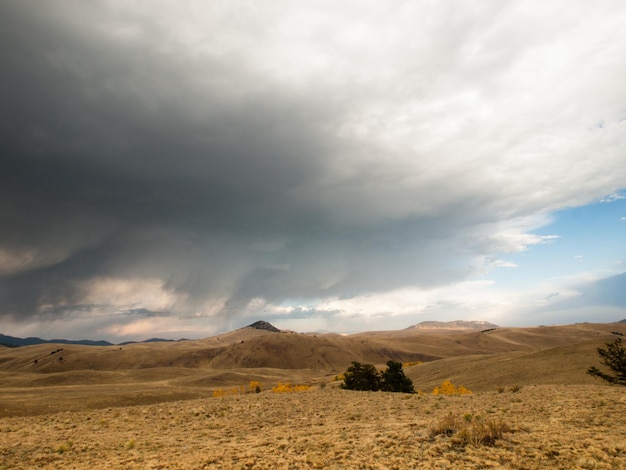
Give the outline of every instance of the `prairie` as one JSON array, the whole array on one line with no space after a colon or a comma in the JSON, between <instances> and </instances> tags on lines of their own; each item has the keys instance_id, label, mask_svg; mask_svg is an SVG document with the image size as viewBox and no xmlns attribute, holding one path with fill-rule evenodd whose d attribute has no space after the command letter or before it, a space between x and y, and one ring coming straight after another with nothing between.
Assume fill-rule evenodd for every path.
<instances>
[{"instance_id":1,"label":"prairie","mask_svg":"<svg viewBox=\"0 0 626 470\"><path fill-rule=\"evenodd\" d=\"M626 429L623 418L626 402L622 389L599 385L538 385L523 387L518 391L482 392L467 396L414 395L322 389L290 394L269 392L82 411L52 413L35 416L4 418L0 425L0 460L3 468L93 468L182 469L254 468L267 469L318 468L344 469L385 468L422 468L597 469L624 469L626 462ZM467 423L502 420L509 430L491 444L462 444L455 435L435 434L434 430L451 416Z\"/></svg>"},{"instance_id":2,"label":"prairie","mask_svg":"<svg viewBox=\"0 0 626 470\"><path fill-rule=\"evenodd\" d=\"M626 395L624 388L603 384L584 373L589 366L599 364L595 349L612 339L611 331L624 331L624 323L527 328L502 328L485 332L463 330L369 332L352 335L279 333L248 328L207 339L174 343L146 343L118 346L40 345L0 349L0 468L511 468L595 468L626 469ZM383 366L387 359L418 363L404 369L421 393L413 395L340 390L336 378L353 360ZM467 396L432 395L430 391L446 379L475 391ZM310 390L294 393L275 393L270 389L279 383L307 384ZM494 427L500 430L495 437L481 440L477 436ZM258 382L262 393L249 393L249 382ZM225 396L213 397L216 390L226 391Z\"/></svg>"}]
</instances>

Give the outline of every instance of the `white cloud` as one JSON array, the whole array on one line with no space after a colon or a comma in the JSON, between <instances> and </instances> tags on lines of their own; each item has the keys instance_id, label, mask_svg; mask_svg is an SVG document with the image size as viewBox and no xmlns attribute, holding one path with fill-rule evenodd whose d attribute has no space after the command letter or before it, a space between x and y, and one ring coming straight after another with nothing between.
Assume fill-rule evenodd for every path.
<instances>
[{"instance_id":1,"label":"white cloud","mask_svg":"<svg viewBox=\"0 0 626 470\"><path fill-rule=\"evenodd\" d=\"M497 260L493 260L493 262L489 263L490 266L494 267L511 268L515 268L519 265L513 262L499 259L495 259Z\"/></svg>"},{"instance_id":2,"label":"white cloud","mask_svg":"<svg viewBox=\"0 0 626 470\"><path fill-rule=\"evenodd\" d=\"M168 290L161 279L136 279L101 277L76 282L78 288L82 293L78 299L83 304L105 305L122 309L136 309L141 308L156 311L167 311L173 307L178 300L176 293Z\"/></svg>"},{"instance_id":3,"label":"white cloud","mask_svg":"<svg viewBox=\"0 0 626 470\"><path fill-rule=\"evenodd\" d=\"M600 200L604 203L609 203L624 199L626 198L623 193L613 193Z\"/></svg>"}]
</instances>

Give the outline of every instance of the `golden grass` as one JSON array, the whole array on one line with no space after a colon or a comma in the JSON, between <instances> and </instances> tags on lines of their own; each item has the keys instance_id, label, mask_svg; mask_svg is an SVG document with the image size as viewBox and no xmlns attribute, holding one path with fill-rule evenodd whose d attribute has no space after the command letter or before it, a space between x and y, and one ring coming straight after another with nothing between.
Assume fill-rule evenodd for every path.
<instances>
[{"instance_id":1,"label":"golden grass","mask_svg":"<svg viewBox=\"0 0 626 470\"><path fill-rule=\"evenodd\" d=\"M572 386L554 385L526 386L516 393L491 391L464 396L413 395L375 392L358 392L327 388L289 394L265 392L146 405L4 418L0 422L0 468L86 469L101 468L239 469L244 468L275 469L307 468L350 469L424 468L471 469L497 468L514 469L623 469L626 461L626 426L623 417L626 401L623 388L597 384Z\"/></svg>"},{"instance_id":2,"label":"golden grass","mask_svg":"<svg viewBox=\"0 0 626 470\"><path fill-rule=\"evenodd\" d=\"M431 437L442 435L453 437L452 442L463 447L470 445L476 446L481 445L493 446L500 440L504 438L505 433L513 432L515 430L502 418L493 419L489 418L485 419L479 416L475 417L470 413L465 413L462 417L451 413L429 428Z\"/></svg>"},{"instance_id":3,"label":"golden grass","mask_svg":"<svg viewBox=\"0 0 626 470\"><path fill-rule=\"evenodd\" d=\"M585 374L588 367L598 362L596 349L624 325L579 325L539 328L507 328L486 332L424 334L419 331L380 332L347 336L280 333L246 329L198 341L106 347L50 345L0 350L0 470L30 468L327 468L334 469L389 468L622 469L626 467L626 426L623 418L626 402L624 387L610 387ZM340 391L338 379L352 360L383 365L388 359L401 360L416 389L430 391L439 386L440 395ZM474 394L457 394L470 388ZM425 358L444 359L421 363ZM303 391L308 393L272 393Z\"/></svg>"}]
</instances>

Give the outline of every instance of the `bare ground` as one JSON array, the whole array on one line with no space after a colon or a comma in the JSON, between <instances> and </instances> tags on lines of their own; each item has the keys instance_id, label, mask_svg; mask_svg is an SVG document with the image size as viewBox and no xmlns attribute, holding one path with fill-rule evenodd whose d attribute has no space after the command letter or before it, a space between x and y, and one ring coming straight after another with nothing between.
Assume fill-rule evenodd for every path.
<instances>
[{"instance_id":1,"label":"bare ground","mask_svg":"<svg viewBox=\"0 0 626 470\"><path fill-rule=\"evenodd\" d=\"M46 413L37 408L38 415L5 417L0 422L0 469L59 468L198 469L239 468L280 469L313 468L346 469L408 469L477 469L494 468L517 469L626 469L626 389L599 384L591 385L546 385L526 386L517 391L486 391L467 396L414 395L347 391L329 388L297 393L261 393L96 409ZM463 444L457 435L433 435L433 430L451 417L465 423L498 422L511 429L493 443Z\"/></svg>"}]
</instances>

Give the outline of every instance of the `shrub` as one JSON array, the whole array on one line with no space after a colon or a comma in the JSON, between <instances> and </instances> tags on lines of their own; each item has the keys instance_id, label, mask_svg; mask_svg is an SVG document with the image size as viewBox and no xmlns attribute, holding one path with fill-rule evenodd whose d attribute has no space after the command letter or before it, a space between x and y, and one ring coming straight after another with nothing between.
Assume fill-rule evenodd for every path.
<instances>
[{"instance_id":1,"label":"shrub","mask_svg":"<svg viewBox=\"0 0 626 470\"><path fill-rule=\"evenodd\" d=\"M414 387L412 381L407 377L405 375L402 369L402 363L391 360L387 362L387 369L381 374L381 389L384 391L406 393L415 393Z\"/></svg>"},{"instance_id":2,"label":"shrub","mask_svg":"<svg viewBox=\"0 0 626 470\"><path fill-rule=\"evenodd\" d=\"M411 362L406 362L401 365L405 368L411 366L423 364L423 361L409 361Z\"/></svg>"},{"instance_id":3,"label":"shrub","mask_svg":"<svg viewBox=\"0 0 626 470\"><path fill-rule=\"evenodd\" d=\"M474 445L484 445L491 446L495 445L496 440L503 438L504 433L511 432L511 428L504 420L500 419L494 420L489 419L487 420L477 420L459 430L458 435L456 437L457 442L464 446L469 444Z\"/></svg>"},{"instance_id":4,"label":"shrub","mask_svg":"<svg viewBox=\"0 0 626 470\"><path fill-rule=\"evenodd\" d=\"M381 384L381 378L379 373L373 365L369 364L365 364L363 365L357 362L352 362L352 364L343 375L344 375L343 383L341 384L341 388L350 390L369 391L376 391L380 390Z\"/></svg>"},{"instance_id":5,"label":"shrub","mask_svg":"<svg viewBox=\"0 0 626 470\"><path fill-rule=\"evenodd\" d=\"M611 370L613 374L603 372L594 366L590 367L586 372L594 377L600 378L612 384L614 384L626 386L626 352L622 344L622 338L618 337L613 343L606 343L606 348L597 348L597 351L601 358L600 362Z\"/></svg>"},{"instance_id":6,"label":"shrub","mask_svg":"<svg viewBox=\"0 0 626 470\"><path fill-rule=\"evenodd\" d=\"M67 452L72 449L73 445L73 442L69 440L64 443L59 445L56 449L56 453L57 452L60 454Z\"/></svg>"},{"instance_id":7,"label":"shrub","mask_svg":"<svg viewBox=\"0 0 626 470\"><path fill-rule=\"evenodd\" d=\"M277 386L273 387L272 390L275 393L286 393L301 392L309 390L310 386L304 384L294 385L290 383L278 383Z\"/></svg>"},{"instance_id":8,"label":"shrub","mask_svg":"<svg viewBox=\"0 0 626 470\"><path fill-rule=\"evenodd\" d=\"M222 397L230 395L237 395L244 394L245 390L243 386L238 386L240 387L235 386L230 389L226 389L226 390L221 388L216 390L214 390L213 395L215 397Z\"/></svg>"},{"instance_id":9,"label":"shrub","mask_svg":"<svg viewBox=\"0 0 626 470\"><path fill-rule=\"evenodd\" d=\"M450 380L446 380L439 386L434 388L432 393L435 395L466 395L474 393L467 388L463 386L455 386Z\"/></svg>"},{"instance_id":10,"label":"shrub","mask_svg":"<svg viewBox=\"0 0 626 470\"><path fill-rule=\"evenodd\" d=\"M387 369L382 372L378 371L372 364L361 364L357 362L352 362L352 364L343 375L343 381L341 388L350 390L367 391L379 391L379 390L391 392L415 393L412 381L405 375L402 369L402 363L391 360L387 362Z\"/></svg>"}]
</instances>

